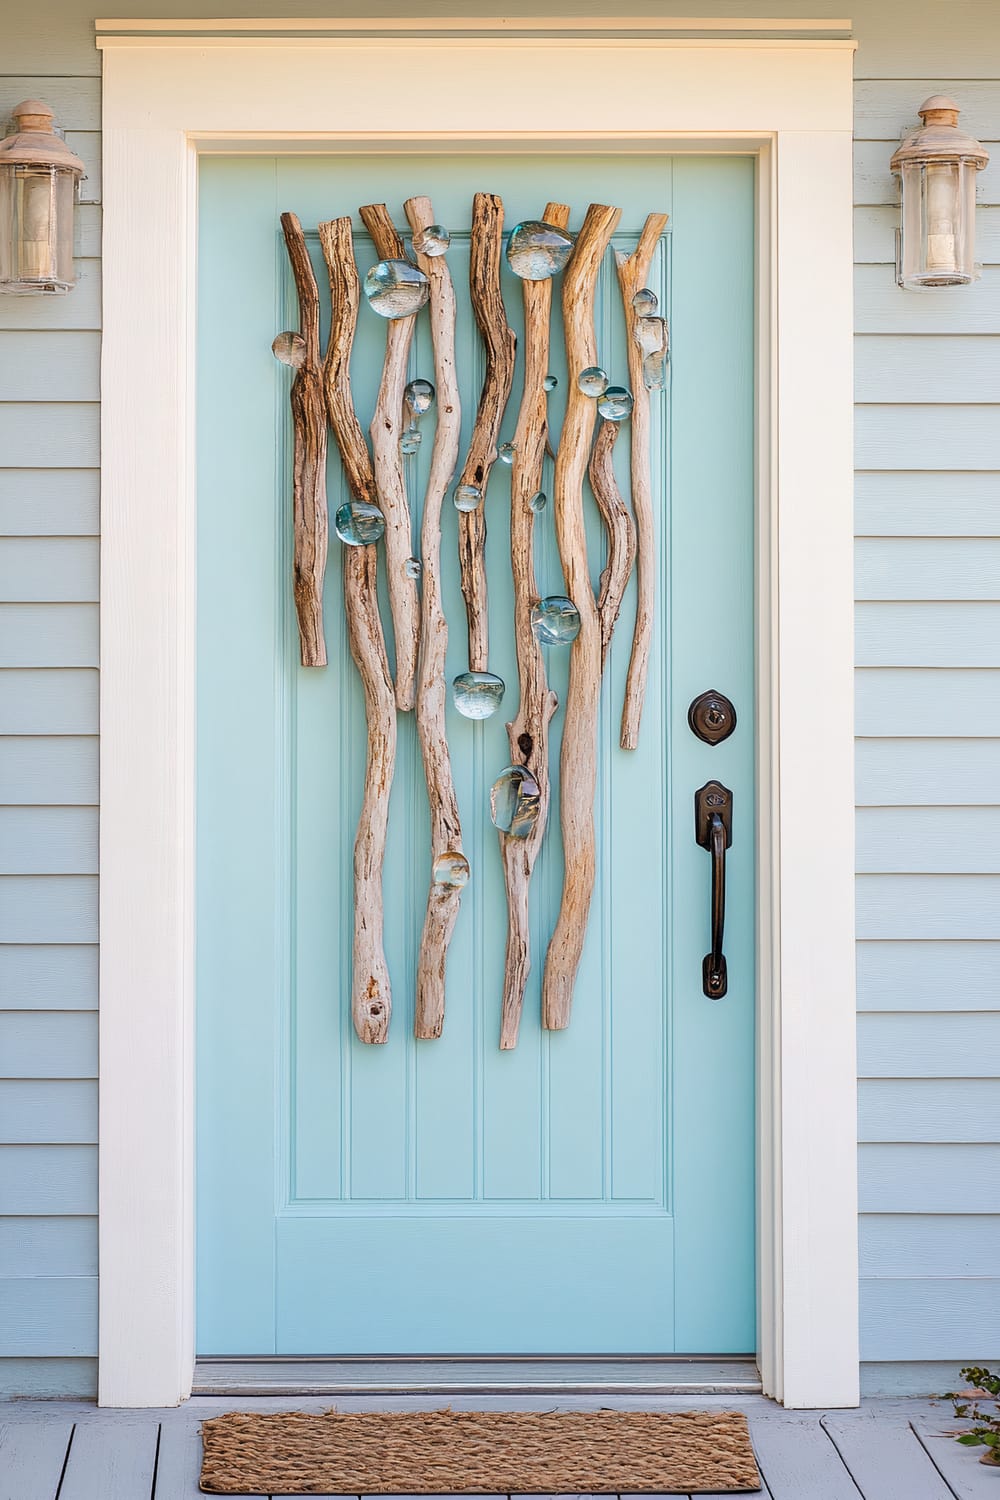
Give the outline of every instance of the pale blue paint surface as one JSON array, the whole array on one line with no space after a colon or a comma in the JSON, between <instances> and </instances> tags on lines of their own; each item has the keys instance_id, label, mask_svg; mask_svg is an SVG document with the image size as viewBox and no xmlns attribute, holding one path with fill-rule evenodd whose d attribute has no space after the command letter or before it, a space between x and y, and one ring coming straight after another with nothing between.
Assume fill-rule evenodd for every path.
<instances>
[{"instance_id":1,"label":"pale blue paint surface","mask_svg":"<svg viewBox=\"0 0 1000 1500\"><path fill-rule=\"evenodd\" d=\"M206 1353L277 1352L734 1351L753 1348L752 435L752 165L745 160L500 159L209 162L202 191L199 896L199 1348ZM631 757L616 747L634 594L629 594L603 698L598 809L601 873L570 1029L546 1036L538 1024L540 971L560 892L557 826L536 872L534 965L517 1052L497 1051L505 915L500 864L486 808L489 783L509 758L504 727L515 691L507 533L508 472L497 466L487 499L493 667L512 685L502 716L479 727L449 713L449 736L472 876L450 955L447 1023L440 1042L412 1042L412 981L426 883L426 810L412 721L402 721L386 881L386 930L396 1000L389 1045L370 1049L354 1041L349 1020L350 860L365 740L362 699L346 646L334 542L326 597L329 670L300 670L287 581L287 377L269 356L270 339L292 316L276 214L293 206L306 225L376 196L397 207L410 191L428 190L443 221L463 225L476 186L502 192L510 224L561 196L574 205L574 224L592 196L625 204L619 244L628 249L650 207L671 211L671 250L654 279L671 317L674 369L666 456L671 524L662 526L661 622L640 749ZM693 790L714 775L737 793L727 938L731 994L717 1005L701 996L700 965L707 943L709 860L693 843ZM712 684L731 693L742 715L737 736L713 752L686 728L689 699ZM464 617L458 583L455 515L444 517L445 604L451 626L448 677L464 668ZM353 368L356 401L367 422L381 365L383 326L363 310ZM619 380L625 367L617 288L609 265L599 297L598 340ZM478 341L464 297L458 344L468 435L480 376ZM549 511L540 523L539 582L545 592L562 588ZM562 384L552 402L557 423L567 379L559 340L550 361ZM550 680L563 693L568 659L549 652ZM412 373L431 371L426 328L422 328ZM508 314L520 322L519 286L508 277ZM331 507L344 490L336 458L331 463ZM461 278L465 244L456 241L450 263ZM358 234L362 269L372 253Z\"/></svg>"}]
</instances>

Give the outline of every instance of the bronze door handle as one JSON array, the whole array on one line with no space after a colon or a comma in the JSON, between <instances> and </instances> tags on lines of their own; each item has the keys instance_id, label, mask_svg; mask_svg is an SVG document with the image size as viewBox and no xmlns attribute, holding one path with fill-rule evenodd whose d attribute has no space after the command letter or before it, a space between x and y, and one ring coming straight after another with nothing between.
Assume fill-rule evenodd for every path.
<instances>
[{"instance_id":1,"label":"bronze door handle","mask_svg":"<svg viewBox=\"0 0 1000 1500\"><path fill-rule=\"evenodd\" d=\"M732 845L732 792L717 781L709 781L695 793L695 841L710 853L712 862L711 891L711 951L703 959L703 992L708 998L719 999L727 994L727 966L724 952L726 850Z\"/></svg>"}]
</instances>

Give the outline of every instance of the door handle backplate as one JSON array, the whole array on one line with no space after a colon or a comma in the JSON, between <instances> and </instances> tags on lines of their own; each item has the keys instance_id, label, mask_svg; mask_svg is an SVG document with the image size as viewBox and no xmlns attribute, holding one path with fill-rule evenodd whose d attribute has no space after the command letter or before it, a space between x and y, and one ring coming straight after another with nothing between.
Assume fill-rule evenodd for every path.
<instances>
[{"instance_id":1,"label":"door handle backplate","mask_svg":"<svg viewBox=\"0 0 1000 1500\"><path fill-rule=\"evenodd\" d=\"M722 999L727 992L728 984L727 965L723 950L724 936L726 884L726 851L732 844L732 816L733 792L717 781L709 781L695 793L695 838L699 846L707 850L711 856L711 951L704 957L702 973L704 994L709 998Z\"/></svg>"}]
</instances>

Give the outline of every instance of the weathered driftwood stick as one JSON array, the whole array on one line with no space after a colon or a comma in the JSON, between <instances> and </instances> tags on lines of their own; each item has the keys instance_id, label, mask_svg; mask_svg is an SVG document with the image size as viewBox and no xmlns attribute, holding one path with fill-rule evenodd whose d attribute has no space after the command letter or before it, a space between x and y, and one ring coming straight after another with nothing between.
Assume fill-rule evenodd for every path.
<instances>
[{"instance_id":1,"label":"weathered driftwood stick","mask_svg":"<svg viewBox=\"0 0 1000 1500\"><path fill-rule=\"evenodd\" d=\"M620 744L623 749L636 749L647 681L653 627L657 560L653 509L650 434L650 394L643 382L643 353L637 338L638 316L632 304L635 293L646 286L655 248L669 216L659 213L648 215L635 250L629 255L616 251L615 258L625 317L629 374L634 403L631 418L631 487L637 534L637 606L632 649L622 714Z\"/></svg>"},{"instance_id":2,"label":"weathered driftwood stick","mask_svg":"<svg viewBox=\"0 0 1000 1500\"><path fill-rule=\"evenodd\" d=\"M538 817L525 839L499 833L508 909L500 1046L504 1051L517 1045L526 982L530 969L529 893L531 877L546 827L551 790L548 760L548 729L558 701L547 685L543 651L531 628L531 611L538 598L533 552L534 514L529 501L542 487L544 458L548 439L546 395L544 385L549 359L552 280L522 282L525 322L523 392L514 439L511 515L511 554L514 594L514 630L520 694L516 717L507 725L511 763L527 766L539 787ZM564 228L569 222L569 207L549 202L542 217L545 222Z\"/></svg>"},{"instance_id":3,"label":"weathered driftwood stick","mask_svg":"<svg viewBox=\"0 0 1000 1500\"><path fill-rule=\"evenodd\" d=\"M543 1025L550 1030L568 1026L575 980L582 952L595 876L594 800L596 785L598 719L601 675L601 624L590 581L583 507L583 487L596 415L596 402L579 390L577 378L583 369L598 364L594 319L595 288L601 261L620 217L620 209L600 205L590 205L563 279L562 302L569 377L566 414L556 456L554 490L556 534L568 593L580 614L581 630L572 646L560 765L560 801L565 870L561 906L547 955L542 990Z\"/></svg>"},{"instance_id":4,"label":"weathered driftwood stick","mask_svg":"<svg viewBox=\"0 0 1000 1500\"><path fill-rule=\"evenodd\" d=\"M354 846L354 925L352 981L352 1017L356 1032L362 1042L383 1043L387 1040L391 1010L391 986L384 952L382 887L389 800L396 756L396 721L394 696L377 597L377 551L375 545L342 547L345 606L350 648L363 685L368 739L364 790ZM360 296L349 217L319 224L320 239L328 270L331 296L331 330L324 368L326 407L353 499L373 503L376 487L368 449L353 405L349 365Z\"/></svg>"},{"instance_id":5,"label":"weathered driftwood stick","mask_svg":"<svg viewBox=\"0 0 1000 1500\"><path fill-rule=\"evenodd\" d=\"M300 641L300 659L303 666L326 666L327 658L323 624L323 588L328 546L328 522L325 474L327 439L319 344L319 294L300 222L295 213L287 212L280 219L297 292L304 354L292 382L290 397L294 434L293 473L293 589Z\"/></svg>"},{"instance_id":6,"label":"weathered driftwood stick","mask_svg":"<svg viewBox=\"0 0 1000 1500\"><path fill-rule=\"evenodd\" d=\"M455 296L446 256L428 257L417 253L417 264L430 280L430 314L438 414L424 505L421 535L422 576L420 651L416 703L416 720L428 792L431 827L431 880L418 960L414 1032L417 1038L440 1037L444 1019L446 958L461 899L461 885L434 878L441 872L437 862L447 854L462 855L461 828L445 731L446 715L445 663L447 644L447 624L442 606L440 566L442 505L457 465L461 416L455 357ZM431 201L424 196L408 200L404 210L414 233L435 223Z\"/></svg>"},{"instance_id":7,"label":"weathered driftwood stick","mask_svg":"<svg viewBox=\"0 0 1000 1500\"><path fill-rule=\"evenodd\" d=\"M470 291L472 308L485 348L486 359L484 380L470 441L459 483L479 488L483 497L472 511L459 513L459 552L462 588L468 621L469 669L474 672L488 670L488 640L485 495L490 474L497 458L497 442L514 375L517 336L508 325L501 287L501 261L504 213L502 200L495 195L479 192L474 195L470 243Z\"/></svg>"},{"instance_id":8,"label":"weathered driftwood stick","mask_svg":"<svg viewBox=\"0 0 1000 1500\"><path fill-rule=\"evenodd\" d=\"M419 590L408 566L413 552L412 523L405 482L400 442L405 424L403 409L408 359L416 323L416 314L387 322L385 356L377 401L370 429L378 503L385 517L385 546L389 601L395 640L395 690L397 707L403 712L413 709L419 642ZM384 204L362 206L360 214L380 259L406 259L403 243Z\"/></svg>"},{"instance_id":9,"label":"weathered driftwood stick","mask_svg":"<svg viewBox=\"0 0 1000 1500\"><path fill-rule=\"evenodd\" d=\"M621 425L606 419L601 423L591 456L589 470L591 485L606 528L608 542L607 563L601 574L597 606L601 627L601 664L603 669L627 584L634 564L636 552L636 529L631 514L622 497L613 468L613 453Z\"/></svg>"}]
</instances>

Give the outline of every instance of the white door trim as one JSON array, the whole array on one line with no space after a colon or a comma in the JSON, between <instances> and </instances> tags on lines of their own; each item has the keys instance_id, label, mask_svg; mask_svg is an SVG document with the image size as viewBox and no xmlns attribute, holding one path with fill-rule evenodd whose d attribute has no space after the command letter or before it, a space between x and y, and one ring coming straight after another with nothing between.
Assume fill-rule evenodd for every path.
<instances>
[{"instance_id":1,"label":"white door trim","mask_svg":"<svg viewBox=\"0 0 1000 1500\"><path fill-rule=\"evenodd\" d=\"M194 732L196 175L199 151L387 150L404 141L554 146L752 151L759 160L759 849L759 1358L765 1391L790 1406L854 1405L858 1398L853 860L852 413L852 42L717 35L724 25L759 31L762 23L694 23L711 38L673 37L655 22L546 23L551 35L477 21L474 35L438 35L434 23L346 36L336 23L270 22L166 22L114 21L97 40L104 52L104 346L102 370L102 522L100 1400L106 1406L174 1405L190 1394L194 1351L193 1162ZM274 35L225 35L248 26ZM494 128L516 114L517 132Z\"/></svg>"}]
</instances>

